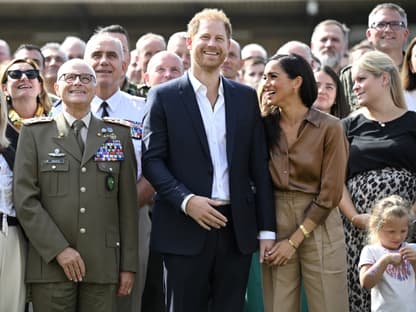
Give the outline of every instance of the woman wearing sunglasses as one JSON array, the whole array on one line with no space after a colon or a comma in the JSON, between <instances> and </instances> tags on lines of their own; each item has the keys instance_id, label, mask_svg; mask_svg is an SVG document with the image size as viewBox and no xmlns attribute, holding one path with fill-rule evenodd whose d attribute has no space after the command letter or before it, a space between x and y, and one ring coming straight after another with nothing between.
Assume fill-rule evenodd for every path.
<instances>
[{"instance_id":1,"label":"woman wearing sunglasses","mask_svg":"<svg viewBox=\"0 0 416 312\"><path fill-rule=\"evenodd\" d=\"M12 191L13 169L15 154L15 150L11 145L6 137L7 117L7 106L3 92L0 91L0 311L6 311L23 312L25 307L25 294L26 292L24 280L25 266L25 241L20 227L17 222L16 215L12 200Z\"/></svg>"},{"instance_id":2,"label":"woman wearing sunglasses","mask_svg":"<svg viewBox=\"0 0 416 312\"><path fill-rule=\"evenodd\" d=\"M16 149L18 136L19 132L24 120L29 118L45 116L49 113L51 107L51 103L44 87L43 79L40 75L38 66L35 62L29 59L14 59L4 67L0 77L4 94L5 93L7 105L8 123L6 134L12 145Z\"/></svg>"}]
</instances>

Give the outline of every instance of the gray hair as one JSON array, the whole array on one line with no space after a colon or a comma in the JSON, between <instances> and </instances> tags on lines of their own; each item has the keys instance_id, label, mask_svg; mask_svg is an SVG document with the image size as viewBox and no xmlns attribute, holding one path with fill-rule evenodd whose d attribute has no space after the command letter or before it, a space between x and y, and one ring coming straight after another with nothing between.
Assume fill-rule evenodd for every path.
<instances>
[{"instance_id":1,"label":"gray hair","mask_svg":"<svg viewBox=\"0 0 416 312\"><path fill-rule=\"evenodd\" d=\"M408 24L407 23L407 15L404 9L398 5L393 3L384 3L377 5L370 13L368 19L368 27L371 27L374 22L374 17L377 13L379 11L385 9L395 11L400 15L405 26L407 29Z\"/></svg>"}]
</instances>

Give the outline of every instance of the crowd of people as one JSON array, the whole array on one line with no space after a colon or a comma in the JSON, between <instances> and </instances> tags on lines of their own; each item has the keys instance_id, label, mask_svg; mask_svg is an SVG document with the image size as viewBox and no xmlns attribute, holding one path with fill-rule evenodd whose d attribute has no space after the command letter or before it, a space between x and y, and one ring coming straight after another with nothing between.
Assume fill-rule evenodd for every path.
<instances>
[{"instance_id":1,"label":"crowd of people","mask_svg":"<svg viewBox=\"0 0 416 312\"><path fill-rule=\"evenodd\" d=\"M288 41L269 54L258 42L241 46L233 35L231 21L221 9L203 9L192 17L185 31L173 33L167 40L155 32L142 35L132 50L127 30L119 24L99 27L86 42L70 35L62 43L46 42L42 48L30 43L20 45L12 55L6 40L0 39L0 218L0 311L160 312L167 311L185 312L368 311L413 311L416 306L416 216L416 38L410 39L405 9L393 3L381 3L369 13L368 28L361 42L349 49L349 27L331 18L315 26L310 42Z\"/></svg>"}]
</instances>

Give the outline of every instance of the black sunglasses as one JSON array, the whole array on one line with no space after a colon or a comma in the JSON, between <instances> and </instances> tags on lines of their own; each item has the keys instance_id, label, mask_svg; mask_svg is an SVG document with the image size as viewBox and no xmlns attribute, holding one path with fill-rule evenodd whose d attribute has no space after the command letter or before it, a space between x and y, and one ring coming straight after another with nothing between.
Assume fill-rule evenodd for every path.
<instances>
[{"instance_id":1,"label":"black sunglasses","mask_svg":"<svg viewBox=\"0 0 416 312\"><path fill-rule=\"evenodd\" d=\"M16 80L21 79L22 75L25 74L28 79L35 79L39 77L39 70L35 69L32 69L28 70L24 70L26 71L18 70L9 70L7 73L10 78Z\"/></svg>"}]
</instances>

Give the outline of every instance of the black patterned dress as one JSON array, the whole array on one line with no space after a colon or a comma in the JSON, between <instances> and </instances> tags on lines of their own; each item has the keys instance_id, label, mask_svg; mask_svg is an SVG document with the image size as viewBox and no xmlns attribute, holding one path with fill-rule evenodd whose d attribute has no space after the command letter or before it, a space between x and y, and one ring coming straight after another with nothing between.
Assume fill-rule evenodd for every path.
<instances>
[{"instance_id":1,"label":"black patterned dress","mask_svg":"<svg viewBox=\"0 0 416 312\"><path fill-rule=\"evenodd\" d=\"M376 202L381 199L394 194L401 196L412 203L416 203L416 113L408 112L395 120L385 123L380 123L368 119L360 114L343 120L347 137L350 143L350 154L348 168L348 178L346 184L351 196L352 201L358 213L370 213ZM347 253L348 272L347 272L350 306L350 312L363 312L370 311L370 292L360 287L358 264L361 251L367 242L367 231L356 228L343 216Z\"/></svg>"}]
</instances>

